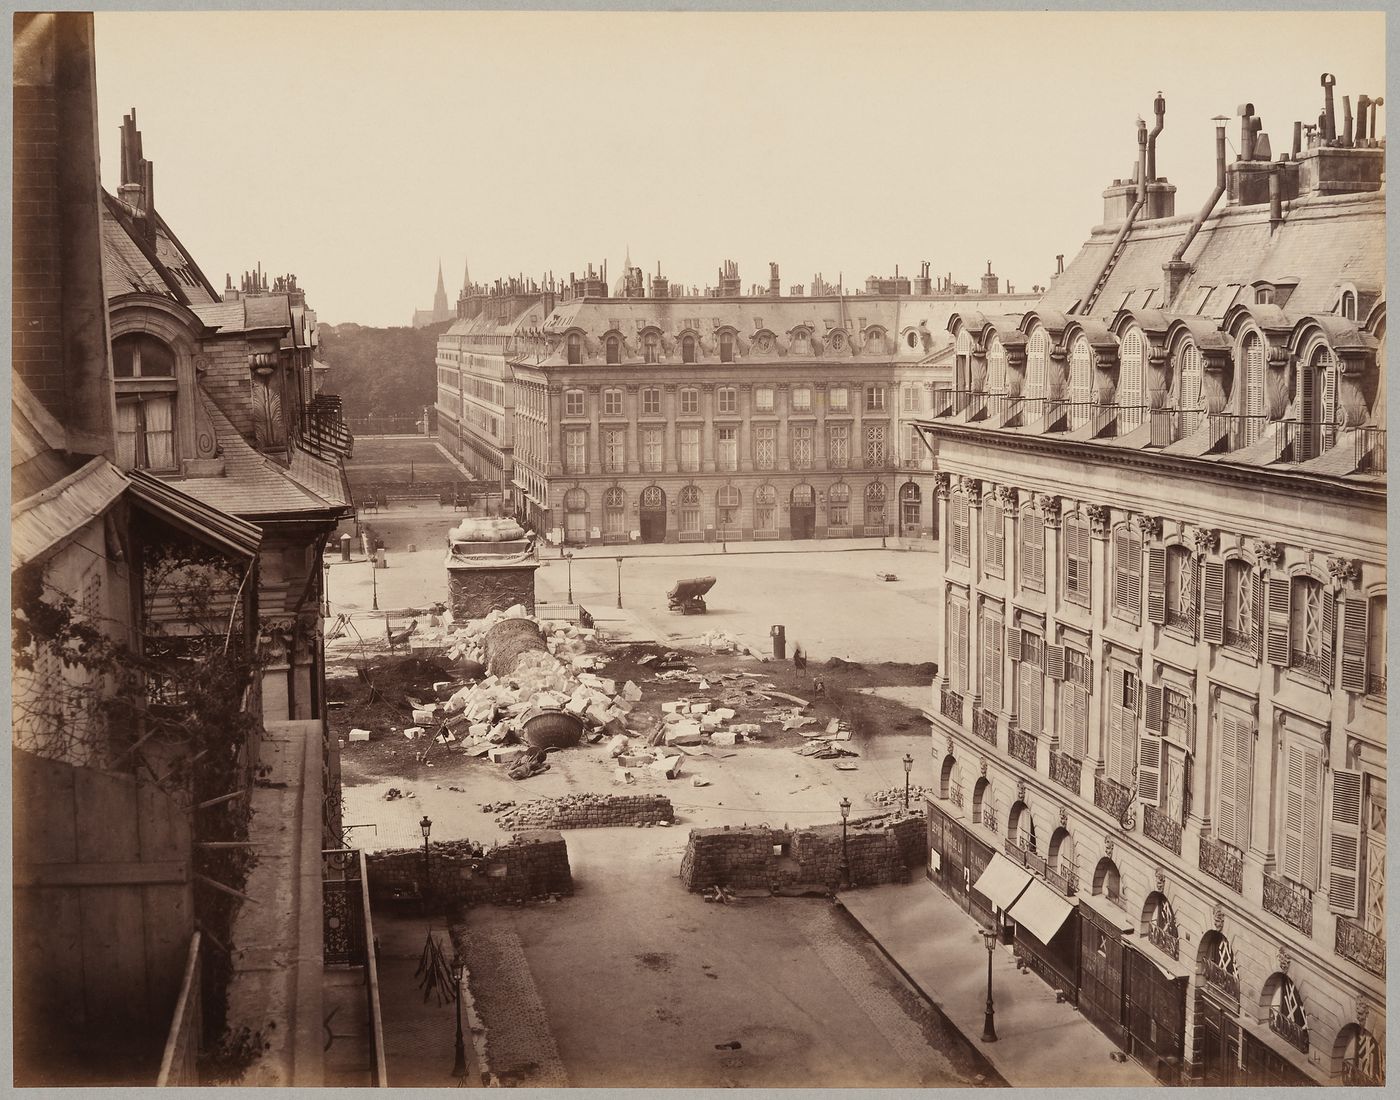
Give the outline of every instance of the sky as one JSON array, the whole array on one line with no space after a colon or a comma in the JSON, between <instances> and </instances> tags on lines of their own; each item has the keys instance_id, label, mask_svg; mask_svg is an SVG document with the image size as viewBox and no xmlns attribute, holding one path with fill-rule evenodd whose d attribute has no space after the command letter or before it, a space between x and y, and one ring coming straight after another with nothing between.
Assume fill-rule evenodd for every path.
<instances>
[{"instance_id":1,"label":"sky","mask_svg":"<svg viewBox=\"0 0 1400 1100\"><path fill-rule=\"evenodd\" d=\"M468 263L473 279L578 272L607 260L610 283L620 276L626 249L636 265L689 285L714 285L723 260L736 260L744 287L768 281L768 261L779 262L783 288L822 276L855 289L871 274L917 274L920 261L973 286L987 265L1021 291L1048 282L1059 252L1069 261L1102 215L1102 188L1133 169L1137 117L1151 121L1155 94L1166 96L1166 125L1157 145L1158 172L1177 186L1177 213L1195 213L1214 185L1213 115L1228 115L1229 157L1239 150L1238 106L1252 101L1277 154L1290 148L1293 120L1315 121L1322 105L1321 72L1335 73L1339 127L1342 97L1385 93L1383 13L1013 13L161 12L96 14L99 121L104 186L117 190L121 116L135 107L160 211L217 288L246 269L296 273L322 323L409 324L414 310L431 307L439 259L453 303Z\"/></svg>"}]
</instances>

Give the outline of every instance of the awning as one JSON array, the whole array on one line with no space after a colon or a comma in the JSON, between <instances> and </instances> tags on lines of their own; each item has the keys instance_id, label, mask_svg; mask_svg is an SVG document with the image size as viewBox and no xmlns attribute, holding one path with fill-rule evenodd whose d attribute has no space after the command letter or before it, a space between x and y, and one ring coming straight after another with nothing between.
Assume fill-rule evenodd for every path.
<instances>
[{"instance_id":1,"label":"awning","mask_svg":"<svg viewBox=\"0 0 1400 1100\"><path fill-rule=\"evenodd\" d=\"M136 504L188 534L208 544L212 544L241 557L256 557L263 533L260 528L182 492L173 485L139 470L129 472L131 494Z\"/></svg>"},{"instance_id":2,"label":"awning","mask_svg":"<svg viewBox=\"0 0 1400 1100\"><path fill-rule=\"evenodd\" d=\"M1070 914L1072 907L1067 899L1057 894L1039 880L1033 880L1006 914L1043 944L1049 944Z\"/></svg>"},{"instance_id":3,"label":"awning","mask_svg":"<svg viewBox=\"0 0 1400 1100\"><path fill-rule=\"evenodd\" d=\"M1169 980L1186 980L1193 974L1193 968L1171 957L1151 943L1144 934L1131 939L1125 939L1125 945L1134 950L1153 965Z\"/></svg>"},{"instance_id":4,"label":"awning","mask_svg":"<svg viewBox=\"0 0 1400 1100\"><path fill-rule=\"evenodd\" d=\"M973 888L991 901L996 908L1009 909L1031 881L1030 874L999 853L993 853L991 860L976 882Z\"/></svg>"}]
</instances>

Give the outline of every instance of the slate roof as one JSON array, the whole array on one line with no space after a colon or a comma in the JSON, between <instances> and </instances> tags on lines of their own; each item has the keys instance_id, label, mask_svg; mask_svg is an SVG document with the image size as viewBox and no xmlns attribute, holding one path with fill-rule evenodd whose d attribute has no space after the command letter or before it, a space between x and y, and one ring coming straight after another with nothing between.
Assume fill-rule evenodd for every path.
<instances>
[{"instance_id":1,"label":"slate roof","mask_svg":"<svg viewBox=\"0 0 1400 1100\"><path fill-rule=\"evenodd\" d=\"M1163 269L1193 219L1182 217L1136 223L1128 236L1127 243L1093 309L1094 315L1108 319L1120 308L1151 308L1222 318L1230 305L1253 297L1241 292L1257 280L1299 280L1286 306L1290 316L1331 311L1341 284L1352 281L1361 290L1377 290L1385 267L1385 198L1383 194L1311 195L1286 204L1284 222L1275 229L1270 229L1268 205L1224 207L1207 219L1184 258L1196 268L1183 284L1174 303L1161 301ZM1065 271L1056 278L1037 308L1064 310L1087 297L1110 251L1118 226L1097 227ZM1216 289L1202 301L1207 286Z\"/></svg>"},{"instance_id":2,"label":"slate roof","mask_svg":"<svg viewBox=\"0 0 1400 1100\"><path fill-rule=\"evenodd\" d=\"M161 295L186 305L205 304L218 301L218 297L198 266L160 216L156 213L156 235L152 243L139 231L128 206L104 190L102 215L104 279L109 297L136 291Z\"/></svg>"},{"instance_id":3,"label":"slate roof","mask_svg":"<svg viewBox=\"0 0 1400 1100\"><path fill-rule=\"evenodd\" d=\"M129 486L128 478L106 458L96 457L77 470L44 489L12 504L11 544L12 570L36 559L95 520L99 520Z\"/></svg>"}]
</instances>

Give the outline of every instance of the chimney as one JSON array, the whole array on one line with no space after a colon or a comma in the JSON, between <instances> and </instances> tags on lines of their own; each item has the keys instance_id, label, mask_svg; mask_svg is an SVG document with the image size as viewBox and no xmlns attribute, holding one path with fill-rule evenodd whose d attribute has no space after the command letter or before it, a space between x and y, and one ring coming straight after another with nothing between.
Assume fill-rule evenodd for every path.
<instances>
[{"instance_id":1,"label":"chimney","mask_svg":"<svg viewBox=\"0 0 1400 1100\"><path fill-rule=\"evenodd\" d=\"M1064 254L1057 254L1056 259L1057 263L1056 274L1063 274L1064 270Z\"/></svg>"},{"instance_id":2,"label":"chimney","mask_svg":"<svg viewBox=\"0 0 1400 1100\"><path fill-rule=\"evenodd\" d=\"M1350 96L1342 96L1343 114L1343 129L1340 141L1341 146L1346 148L1353 147L1353 119Z\"/></svg>"},{"instance_id":3,"label":"chimney","mask_svg":"<svg viewBox=\"0 0 1400 1100\"><path fill-rule=\"evenodd\" d=\"M1156 124L1148 136L1147 163L1147 179L1148 183L1155 182L1157 178L1156 161L1156 144L1157 138L1164 128L1165 108L1165 100L1160 89L1154 101L1154 111Z\"/></svg>"},{"instance_id":4,"label":"chimney","mask_svg":"<svg viewBox=\"0 0 1400 1100\"><path fill-rule=\"evenodd\" d=\"M920 275L914 282L914 293L918 295L928 295L932 293L932 281L930 274L931 265L929 261L922 261L920 265Z\"/></svg>"},{"instance_id":5,"label":"chimney","mask_svg":"<svg viewBox=\"0 0 1400 1100\"><path fill-rule=\"evenodd\" d=\"M1323 73L1320 78L1324 93L1324 108L1321 118L1323 142L1329 145L1335 141L1336 136L1334 95L1333 91L1336 81L1335 75L1328 73Z\"/></svg>"},{"instance_id":6,"label":"chimney","mask_svg":"<svg viewBox=\"0 0 1400 1100\"><path fill-rule=\"evenodd\" d=\"M1282 201L1282 178L1283 164L1277 164L1269 175L1270 227L1271 234L1283 222Z\"/></svg>"},{"instance_id":7,"label":"chimney","mask_svg":"<svg viewBox=\"0 0 1400 1100\"><path fill-rule=\"evenodd\" d=\"M990 259L987 263L987 271L981 277L981 294L989 296L998 294L999 282L999 278L992 273L992 267ZM1145 134L1145 123L1143 130Z\"/></svg>"},{"instance_id":8,"label":"chimney","mask_svg":"<svg viewBox=\"0 0 1400 1100\"><path fill-rule=\"evenodd\" d=\"M780 297L781 293L781 288L779 270L779 264L776 262L770 262L770 276L768 292L769 296L775 298Z\"/></svg>"}]
</instances>

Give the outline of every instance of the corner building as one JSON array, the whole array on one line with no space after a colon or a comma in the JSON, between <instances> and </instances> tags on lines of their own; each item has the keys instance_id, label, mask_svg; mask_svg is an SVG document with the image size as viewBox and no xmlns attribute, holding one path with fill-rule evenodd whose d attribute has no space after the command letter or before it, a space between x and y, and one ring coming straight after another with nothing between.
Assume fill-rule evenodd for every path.
<instances>
[{"instance_id":1,"label":"corner building","mask_svg":"<svg viewBox=\"0 0 1400 1100\"><path fill-rule=\"evenodd\" d=\"M1384 1082L1386 767L1386 485L1383 147L1374 139L1363 95L1356 128L1336 129L1328 77L1321 125L1274 160L1252 107L1241 113L1241 156L1227 165L1223 126L1217 130L1217 188L1196 218L1175 217L1172 186L1156 175L1154 142L1140 125L1138 170L1105 190L1105 219L1032 311L994 316L962 310L950 319L958 385L918 427L935 449L942 510L943 609L937 627L940 673L930 714L940 779L929 805L935 881L982 923L998 921L1025 961L1163 1081L1200 1084L1378 1084Z\"/></svg>"},{"instance_id":2,"label":"corner building","mask_svg":"<svg viewBox=\"0 0 1400 1100\"><path fill-rule=\"evenodd\" d=\"M928 278L871 279L864 294L780 292L776 264L768 287L742 294L735 264L723 267L717 293L674 296L663 276L653 277L648 296L639 268L629 268L621 297L609 297L604 280L590 273L561 287L558 303L512 362L515 417L514 471L522 518L557 542L568 544L875 537L930 540L936 528L926 447L908 432L907 421L932 407L934 390L952 385L952 349L946 321L959 308L1013 308L1030 304L1031 295L999 294L996 276L986 278L981 294Z\"/></svg>"}]
</instances>

